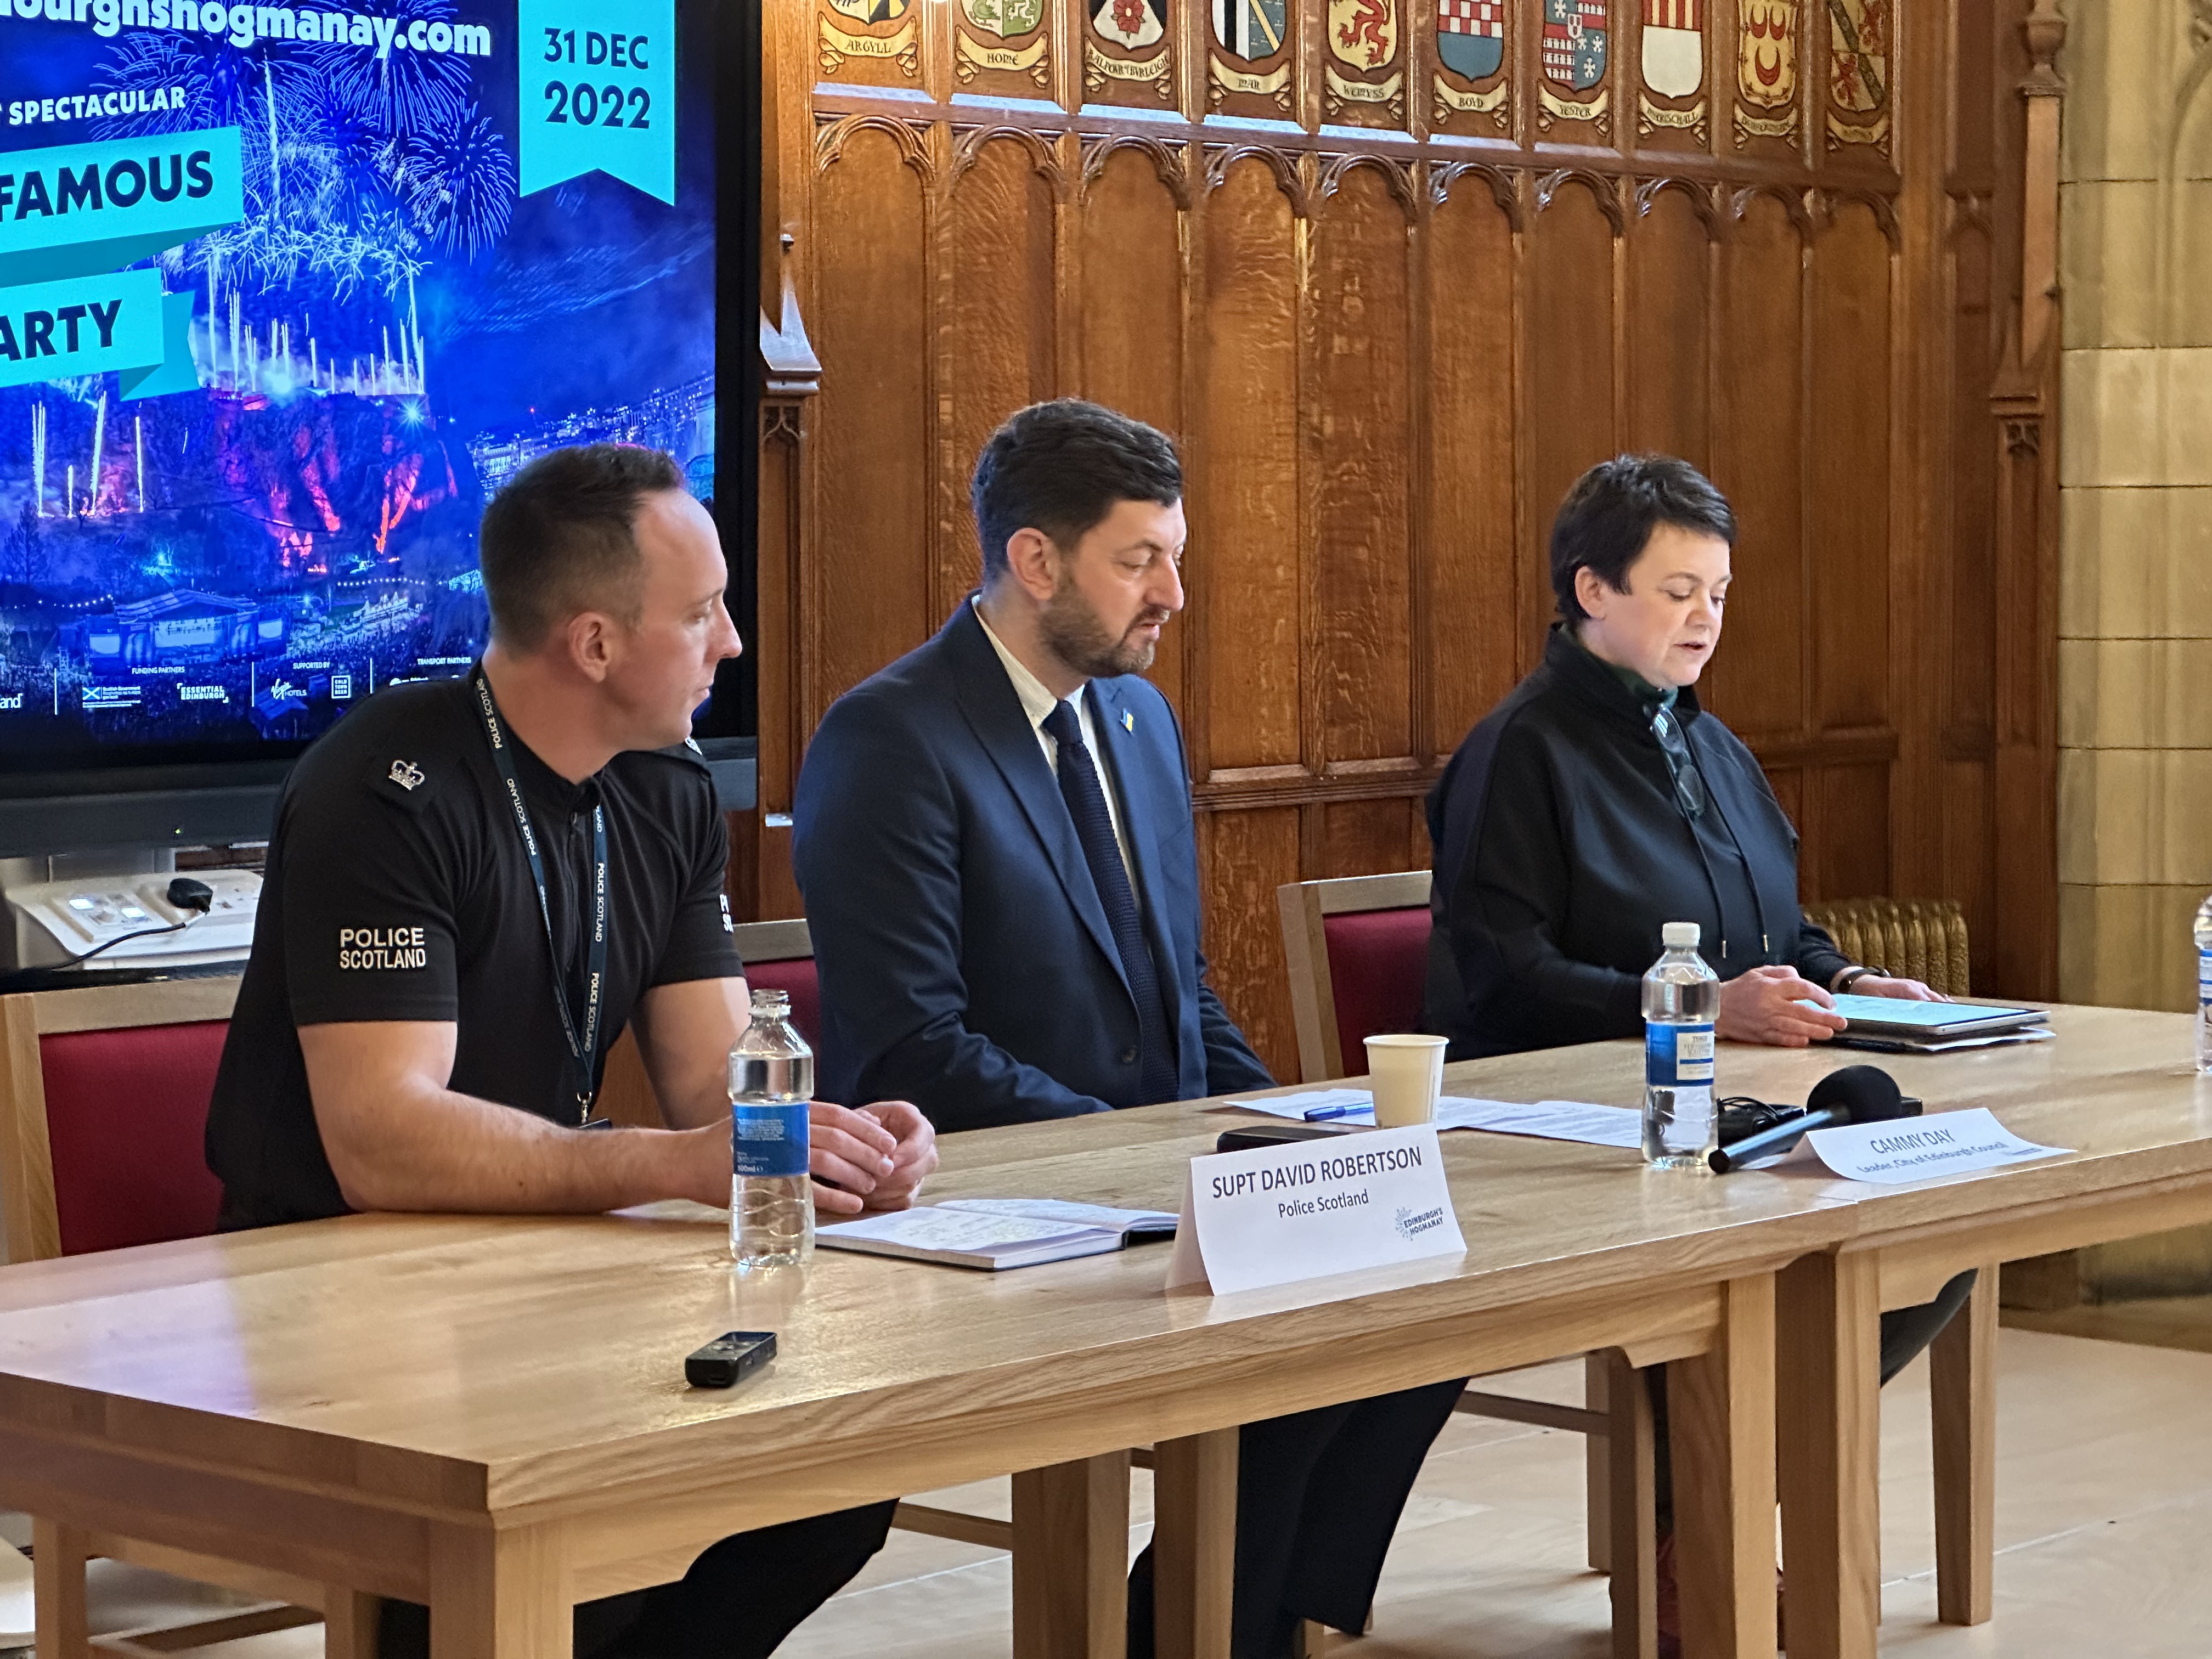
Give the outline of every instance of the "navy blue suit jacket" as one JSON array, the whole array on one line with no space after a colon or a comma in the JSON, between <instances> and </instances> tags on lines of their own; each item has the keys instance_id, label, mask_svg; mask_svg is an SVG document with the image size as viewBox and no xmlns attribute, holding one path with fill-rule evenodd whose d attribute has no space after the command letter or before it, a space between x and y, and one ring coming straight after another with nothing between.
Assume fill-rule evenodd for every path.
<instances>
[{"instance_id":1,"label":"navy blue suit jacket","mask_svg":"<svg viewBox=\"0 0 2212 1659\"><path fill-rule=\"evenodd\" d=\"M809 745L794 800L793 860L814 941L823 1001L817 1094L836 1103L907 1098L946 1132L1140 1105L1138 1015L1105 915L1060 789L1006 670L967 600L936 637L837 700ZM1205 981L1192 806L1178 726L1163 695L1134 676L1091 681L1098 745L1116 793L1168 1016L1177 1035L1178 1093L1187 1098L1270 1085L1272 1079Z\"/></svg>"}]
</instances>

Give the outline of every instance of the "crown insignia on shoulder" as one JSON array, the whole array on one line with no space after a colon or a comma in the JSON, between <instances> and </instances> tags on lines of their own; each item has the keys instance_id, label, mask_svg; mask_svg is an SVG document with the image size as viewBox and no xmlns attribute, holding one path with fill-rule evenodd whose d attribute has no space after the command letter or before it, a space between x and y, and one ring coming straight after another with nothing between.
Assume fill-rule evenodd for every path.
<instances>
[{"instance_id":1,"label":"crown insignia on shoulder","mask_svg":"<svg viewBox=\"0 0 2212 1659\"><path fill-rule=\"evenodd\" d=\"M394 759L387 775L389 780L411 793L425 781L425 774L420 767L406 760Z\"/></svg>"}]
</instances>

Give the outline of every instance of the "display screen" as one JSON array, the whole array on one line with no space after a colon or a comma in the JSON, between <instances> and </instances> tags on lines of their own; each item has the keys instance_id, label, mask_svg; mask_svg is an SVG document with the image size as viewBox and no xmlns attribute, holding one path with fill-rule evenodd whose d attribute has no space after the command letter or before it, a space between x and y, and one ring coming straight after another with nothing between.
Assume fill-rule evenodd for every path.
<instances>
[{"instance_id":1,"label":"display screen","mask_svg":"<svg viewBox=\"0 0 2212 1659\"><path fill-rule=\"evenodd\" d=\"M476 534L484 501L532 458L562 445L612 440L671 451L702 500L714 494L714 149L703 14L671 0L385 1L374 9L141 0L0 0L0 767L18 773L292 753L382 686L464 672L486 636Z\"/></svg>"}]
</instances>

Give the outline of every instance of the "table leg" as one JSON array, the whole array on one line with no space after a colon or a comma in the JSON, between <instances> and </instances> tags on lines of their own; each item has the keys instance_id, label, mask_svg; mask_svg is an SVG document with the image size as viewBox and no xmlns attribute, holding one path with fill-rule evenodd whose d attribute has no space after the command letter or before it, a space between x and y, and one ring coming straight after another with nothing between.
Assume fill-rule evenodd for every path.
<instances>
[{"instance_id":1,"label":"table leg","mask_svg":"<svg viewBox=\"0 0 2212 1659\"><path fill-rule=\"evenodd\" d=\"M40 1659L92 1659L88 1632L86 1589L87 1535L78 1529L34 1516L33 1541L35 1650Z\"/></svg>"},{"instance_id":2,"label":"table leg","mask_svg":"<svg viewBox=\"0 0 2212 1659\"><path fill-rule=\"evenodd\" d=\"M1723 1319L1715 1345L1709 1352L1670 1364L1668 1399L1683 1651L1728 1659L1771 1659L1777 1648L1775 1569L1774 1280L1763 1274L1723 1286Z\"/></svg>"},{"instance_id":3,"label":"table leg","mask_svg":"<svg viewBox=\"0 0 2212 1659\"><path fill-rule=\"evenodd\" d=\"M430 1659L572 1659L573 1616L560 1535L554 1527L534 1527L508 1530L443 1526L431 1529Z\"/></svg>"},{"instance_id":4,"label":"table leg","mask_svg":"<svg viewBox=\"0 0 2212 1659\"><path fill-rule=\"evenodd\" d=\"M1971 1298L1932 1346L1930 1385L1934 1437L1934 1486L1939 1620L1946 1623L1967 1626L1987 1622L1992 1614L1995 1464L1995 1346L1998 1319L1998 1266L1988 1263L1979 1270Z\"/></svg>"},{"instance_id":5,"label":"table leg","mask_svg":"<svg viewBox=\"0 0 2212 1659\"><path fill-rule=\"evenodd\" d=\"M1784 1556L1790 1659L1874 1659L1880 1615L1879 1543L1879 1271L1873 1254L1819 1254L1799 1259L1778 1277L1778 1407Z\"/></svg>"},{"instance_id":6,"label":"table leg","mask_svg":"<svg viewBox=\"0 0 2212 1659\"><path fill-rule=\"evenodd\" d=\"M1605 1390L1610 1425L1607 1440L1608 1551L1611 1577L1609 1586L1613 1659L1656 1659L1657 1621L1654 1466L1655 1431L1647 1378L1616 1349L1600 1356L1609 1370Z\"/></svg>"},{"instance_id":7,"label":"table leg","mask_svg":"<svg viewBox=\"0 0 2212 1659\"><path fill-rule=\"evenodd\" d=\"M1012 1566L1013 1652L1016 1659L1123 1659L1127 1647L1130 1455L1127 1450L1016 1474L1012 1479Z\"/></svg>"},{"instance_id":8,"label":"table leg","mask_svg":"<svg viewBox=\"0 0 2212 1659\"><path fill-rule=\"evenodd\" d=\"M1593 1434L1584 1436L1584 1458L1587 1559L1594 1571L1610 1572L1612 1561L1611 1512L1611 1438ZM1607 1353L1596 1352L1584 1355L1584 1408L1597 1413L1608 1412L1608 1384L1613 1361Z\"/></svg>"},{"instance_id":9,"label":"table leg","mask_svg":"<svg viewBox=\"0 0 2212 1659\"><path fill-rule=\"evenodd\" d=\"M1232 1428L1157 1443L1155 1450L1155 1528L1154 1542L1156 1650L1158 1659L1225 1659L1229 1657L1235 1547L1239 1430Z\"/></svg>"},{"instance_id":10,"label":"table leg","mask_svg":"<svg viewBox=\"0 0 2212 1659\"><path fill-rule=\"evenodd\" d=\"M323 1604L325 1629L324 1649L325 1659L377 1659L381 1601L380 1597L334 1584L325 1586Z\"/></svg>"}]
</instances>

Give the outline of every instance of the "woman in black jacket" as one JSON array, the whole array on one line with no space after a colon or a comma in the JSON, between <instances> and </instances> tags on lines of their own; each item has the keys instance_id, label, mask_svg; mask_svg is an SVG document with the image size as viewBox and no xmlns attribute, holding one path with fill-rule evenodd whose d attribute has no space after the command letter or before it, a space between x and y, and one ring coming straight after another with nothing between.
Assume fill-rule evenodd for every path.
<instances>
[{"instance_id":1,"label":"woman in black jacket","mask_svg":"<svg viewBox=\"0 0 2212 1659\"><path fill-rule=\"evenodd\" d=\"M1663 922L1699 922L1705 957L1724 983L1717 1028L1723 1038L1795 1046L1826 1039L1844 1024L1828 1009L1832 991L1927 1000L1936 995L1924 984L1850 963L1798 909L1797 838L1750 750L1698 703L1693 688L1720 637L1736 524L1724 497L1686 461L1630 455L1595 466L1571 488L1553 526L1553 580L1561 616L1539 666L1468 733L1427 802L1435 867L1426 1029L1451 1037L1453 1060L1639 1035L1641 976L1659 956Z\"/></svg>"},{"instance_id":2,"label":"woman in black jacket","mask_svg":"<svg viewBox=\"0 0 2212 1659\"><path fill-rule=\"evenodd\" d=\"M1639 1035L1641 975L1659 956L1665 921L1698 921L1705 958L1723 982L1716 1030L1724 1039L1793 1046L1828 1040L1845 1023L1832 1012L1832 992L1927 1000L1936 994L1922 983L1849 962L1825 932L1803 921L1797 901L1797 838L1750 750L1697 702L1693 688L1720 638L1736 526L1725 497L1684 460L1626 455L1592 468L1569 490L1552 530L1552 576L1560 614L1540 665L1468 733L1427 802L1434 865L1426 1030L1451 1037L1454 1060ZM1934 1303L1881 1316L1881 1371L1885 1382L1932 1340L1972 1290L1971 1271L1948 1283ZM1659 1468L1662 1653L1674 1642L1669 1489L1664 1436ZM1663 1426L1664 1387L1654 1387L1655 1403Z\"/></svg>"}]
</instances>

